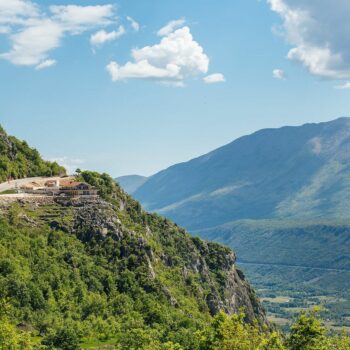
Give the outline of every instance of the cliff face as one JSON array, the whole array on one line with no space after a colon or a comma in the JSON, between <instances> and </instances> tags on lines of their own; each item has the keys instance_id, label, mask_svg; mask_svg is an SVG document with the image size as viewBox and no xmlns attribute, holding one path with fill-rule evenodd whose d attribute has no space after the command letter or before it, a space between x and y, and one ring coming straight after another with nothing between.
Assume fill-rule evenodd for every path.
<instances>
[{"instance_id":1,"label":"cliff face","mask_svg":"<svg viewBox=\"0 0 350 350\"><path fill-rule=\"evenodd\" d=\"M245 279L244 274L235 267L236 257L232 250L215 243L207 242L190 236L170 221L149 215L157 221L140 229L139 234L123 225L116 207L102 200L79 206L74 207L74 220L71 228L67 232L72 232L85 242L90 242L97 239L103 241L111 237L123 247L123 242L129 242L132 237L137 243L135 249L139 255L143 256L147 262L148 275L154 280L166 270L180 270L182 282L185 286L190 280L190 275L199 281L204 286L199 286L196 297L200 300L205 300L206 306L211 315L216 315L221 309L230 314L239 312L240 309L244 309L247 321L252 323L255 319L262 323L267 323L264 311L253 290ZM173 306L182 307L166 286L163 291ZM162 249L158 251L153 247L155 242L160 241L163 245ZM128 207L128 203L120 202L120 208Z\"/></svg>"},{"instance_id":2,"label":"cliff face","mask_svg":"<svg viewBox=\"0 0 350 350\"><path fill-rule=\"evenodd\" d=\"M104 257L110 262L110 267L116 270L117 274L122 274L126 269L132 271L142 267L148 283L157 285L156 292L170 307L178 309L186 308L187 300L182 301L183 297L190 299L194 302L195 309L204 314L216 315L221 309L229 314L236 313L243 309L246 316L246 321L252 323L256 320L261 324L267 324L265 313L254 292L244 277L243 273L235 267L236 257L232 250L218 244L204 241L190 236L175 224L158 216L145 213L130 197L120 191L115 193L113 203L100 199L88 200L52 199L42 200L39 204L35 199L25 198L15 205L20 226L37 227L48 227L53 231L59 231L76 238L85 245L88 254L93 254L102 249ZM2 212L8 215L14 204L2 204ZM173 285L175 279L178 285Z\"/></svg>"}]
</instances>

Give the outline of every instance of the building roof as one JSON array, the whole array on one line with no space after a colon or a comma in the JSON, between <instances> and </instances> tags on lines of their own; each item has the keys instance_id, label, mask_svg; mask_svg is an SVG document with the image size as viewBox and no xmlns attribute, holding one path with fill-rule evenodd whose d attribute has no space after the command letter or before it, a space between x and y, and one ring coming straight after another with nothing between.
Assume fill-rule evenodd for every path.
<instances>
[{"instance_id":1,"label":"building roof","mask_svg":"<svg viewBox=\"0 0 350 350\"><path fill-rule=\"evenodd\" d=\"M31 182L26 184L25 184L20 187L23 188L30 188L28 189L36 187L41 187L43 186L36 182Z\"/></svg>"},{"instance_id":2,"label":"building roof","mask_svg":"<svg viewBox=\"0 0 350 350\"><path fill-rule=\"evenodd\" d=\"M45 184L56 183L60 180L47 180L45 183Z\"/></svg>"},{"instance_id":3,"label":"building roof","mask_svg":"<svg viewBox=\"0 0 350 350\"><path fill-rule=\"evenodd\" d=\"M65 187L74 188L79 186L80 185L84 185L90 187L91 187L90 185L84 182L79 182L72 180L68 181L63 181L60 183L60 187Z\"/></svg>"}]
</instances>

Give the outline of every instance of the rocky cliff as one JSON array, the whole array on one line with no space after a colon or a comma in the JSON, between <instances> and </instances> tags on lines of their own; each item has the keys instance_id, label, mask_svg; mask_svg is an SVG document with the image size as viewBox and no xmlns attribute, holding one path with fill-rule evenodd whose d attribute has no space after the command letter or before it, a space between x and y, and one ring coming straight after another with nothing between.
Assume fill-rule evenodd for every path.
<instances>
[{"instance_id":1,"label":"rocky cliff","mask_svg":"<svg viewBox=\"0 0 350 350\"><path fill-rule=\"evenodd\" d=\"M195 300L196 308L201 312L216 315L221 309L229 314L244 310L247 322L253 323L256 319L261 325L267 323L265 313L252 289L241 271L235 267L236 256L229 248L192 237L175 224L158 216L145 213L138 204L120 190L115 190L113 202L102 199L48 199L38 201L34 198L24 198L15 203L0 203L0 207L3 215L13 217L13 211L16 207L16 225L33 229L48 227L52 231L63 232L78 239L90 253L98 249L104 250L105 258L111 262L111 267L120 274L125 271L125 265L129 265L130 258L133 266L126 268L130 271L142 267L149 284L154 284L158 286L156 291L171 307L181 309L183 295L177 296L185 291L189 298ZM176 278L178 285L174 286L173 281L164 277L169 274Z\"/></svg>"}]
</instances>

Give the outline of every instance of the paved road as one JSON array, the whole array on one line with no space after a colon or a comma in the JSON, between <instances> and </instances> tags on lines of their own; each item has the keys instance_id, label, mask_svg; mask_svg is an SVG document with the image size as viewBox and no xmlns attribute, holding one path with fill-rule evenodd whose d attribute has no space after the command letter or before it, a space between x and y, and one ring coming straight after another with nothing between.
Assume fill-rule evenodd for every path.
<instances>
[{"instance_id":1,"label":"paved road","mask_svg":"<svg viewBox=\"0 0 350 350\"><path fill-rule=\"evenodd\" d=\"M30 178L19 179L15 180L9 182L11 183L5 182L0 184L0 193L8 190L15 189L16 185L19 187L30 182L41 181L45 181L49 179L57 179L60 177L34 177Z\"/></svg>"}]
</instances>

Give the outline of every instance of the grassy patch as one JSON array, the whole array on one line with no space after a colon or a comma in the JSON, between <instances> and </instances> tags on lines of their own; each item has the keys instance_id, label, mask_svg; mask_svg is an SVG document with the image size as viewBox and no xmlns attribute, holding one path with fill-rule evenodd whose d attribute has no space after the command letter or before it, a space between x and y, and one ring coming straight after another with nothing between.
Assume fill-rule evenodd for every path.
<instances>
[{"instance_id":1,"label":"grassy patch","mask_svg":"<svg viewBox=\"0 0 350 350\"><path fill-rule=\"evenodd\" d=\"M0 192L0 196L1 195L16 194L17 192L16 190L13 189L7 190Z\"/></svg>"}]
</instances>

